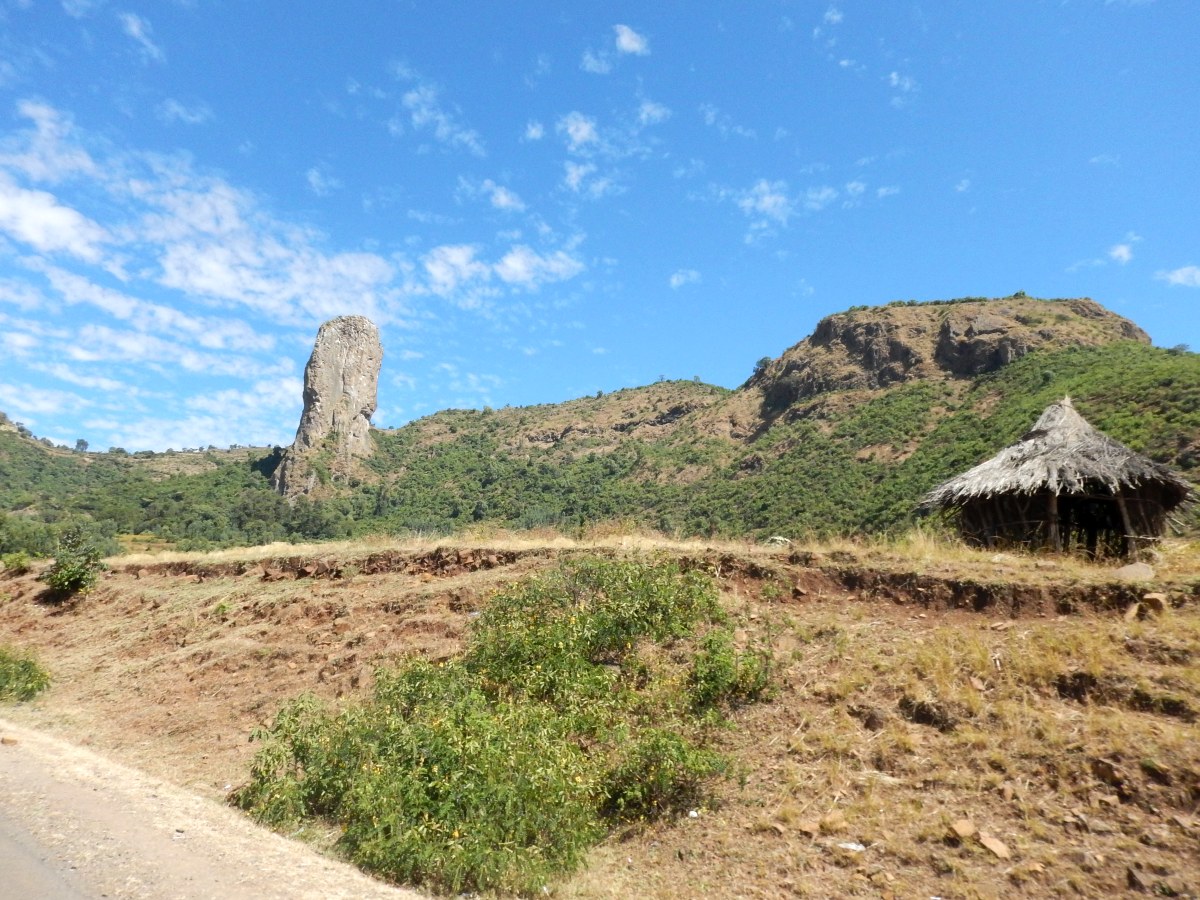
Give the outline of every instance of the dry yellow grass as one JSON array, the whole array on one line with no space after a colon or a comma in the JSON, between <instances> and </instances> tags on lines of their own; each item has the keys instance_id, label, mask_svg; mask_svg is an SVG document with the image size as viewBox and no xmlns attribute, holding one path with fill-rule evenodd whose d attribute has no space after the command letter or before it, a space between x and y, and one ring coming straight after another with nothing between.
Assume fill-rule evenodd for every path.
<instances>
[{"instance_id":1,"label":"dry yellow grass","mask_svg":"<svg viewBox=\"0 0 1200 900\"><path fill-rule=\"evenodd\" d=\"M696 816L635 830L593 852L587 869L554 889L562 897L827 896L1112 896L1143 875L1155 891L1195 891L1200 884L1200 666L1200 555L1194 542L1164 545L1154 585L1114 586L1112 568L1067 559L980 553L923 533L890 542L845 541L799 546L676 541L622 529L574 540L555 534L478 533L451 539L414 538L117 558L118 570L75 606L41 606L33 575L0 581L0 637L36 649L56 680L49 694L16 714L24 721L86 742L176 781L217 794L246 775L249 732L288 698L308 689L335 702L368 688L375 666L409 653L442 659L456 652L472 616L493 590L581 550L636 556L666 554L714 573L742 644L768 640L774 646L778 691L773 701L741 709L719 738L735 769ZM351 577L271 578L258 569L199 577L155 566L168 560L214 570L214 564L302 558L351 562L386 552L400 557L397 566ZM1126 617L1123 600L1090 605L1093 598L1139 596L1148 586L1168 595L1162 614ZM956 602L960 584L998 584L994 603L977 612ZM1043 603L1004 606L1007 586L1025 583ZM963 819L1001 846L1009 858L951 829ZM1076 614L1058 615L1056 605L1066 599Z\"/></svg>"}]
</instances>

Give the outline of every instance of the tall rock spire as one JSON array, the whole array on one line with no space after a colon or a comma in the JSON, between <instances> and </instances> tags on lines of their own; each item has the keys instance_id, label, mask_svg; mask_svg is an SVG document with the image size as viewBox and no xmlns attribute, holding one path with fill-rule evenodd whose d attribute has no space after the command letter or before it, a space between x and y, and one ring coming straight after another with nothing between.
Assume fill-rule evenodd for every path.
<instances>
[{"instance_id":1,"label":"tall rock spire","mask_svg":"<svg viewBox=\"0 0 1200 900\"><path fill-rule=\"evenodd\" d=\"M305 369L303 411L294 442L286 451L273 477L274 488L286 496L311 493L330 480L345 476L352 470L355 460L369 456L372 450L370 417L377 407L377 387L383 352L377 327L367 318L360 316L342 316L324 323L318 331L312 354Z\"/></svg>"}]
</instances>

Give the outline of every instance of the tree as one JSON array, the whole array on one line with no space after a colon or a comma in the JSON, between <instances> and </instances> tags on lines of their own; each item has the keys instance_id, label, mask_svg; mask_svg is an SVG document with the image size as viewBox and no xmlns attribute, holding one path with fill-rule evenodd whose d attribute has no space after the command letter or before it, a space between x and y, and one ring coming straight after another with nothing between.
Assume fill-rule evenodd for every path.
<instances>
[{"instance_id":1,"label":"tree","mask_svg":"<svg viewBox=\"0 0 1200 900\"><path fill-rule=\"evenodd\" d=\"M760 375L770 366L773 361L771 357L767 356L764 356L755 363L753 375L756 376Z\"/></svg>"},{"instance_id":2,"label":"tree","mask_svg":"<svg viewBox=\"0 0 1200 900\"><path fill-rule=\"evenodd\" d=\"M84 438L80 438L76 440L74 448L76 452L85 452L88 450L89 444Z\"/></svg>"}]
</instances>

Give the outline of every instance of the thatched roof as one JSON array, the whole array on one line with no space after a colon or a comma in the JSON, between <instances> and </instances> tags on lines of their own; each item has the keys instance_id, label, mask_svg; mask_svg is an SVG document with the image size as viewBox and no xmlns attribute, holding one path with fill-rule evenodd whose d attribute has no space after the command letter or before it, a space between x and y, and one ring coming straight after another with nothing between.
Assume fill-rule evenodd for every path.
<instances>
[{"instance_id":1,"label":"thatched roof","mask_svg":"<svg viewBox=\"0 0 1200 900\"><path fill-rule=\"evenodd\" d=\"M1075 409L1068 397L1047 407L1030 431L992 458L944 483L927 494L922 504L927 507L960 507L971 501L1006 494L1032 494L1045 490L1061 495L1094 492L1098 484L1114 493L1154 484L1163 492L1164 505L1169 511L1187 499L1191 489L1189 483L1166 467L1146 458L1094 428Z\"/></svg>"}]
</instances>

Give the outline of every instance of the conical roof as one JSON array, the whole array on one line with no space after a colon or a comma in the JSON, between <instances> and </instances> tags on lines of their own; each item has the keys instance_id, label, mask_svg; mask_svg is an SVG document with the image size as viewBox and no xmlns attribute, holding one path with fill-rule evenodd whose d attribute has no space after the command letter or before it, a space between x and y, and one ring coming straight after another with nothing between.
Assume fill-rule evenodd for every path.
<instances>
[{"instance_id":1,"label":"conical roof","mask_svg":"<svg viewBox=\"0 0 1200 900\"><path fill-rule=\"evenodd\" d=\"M1004 494L1032 494L1045 489L1060 495L1093 491L1098 483L1113 492L1146 484L1158 484L1166 494L1164 505L1169 511L1187 499L1191 489L1188 482L1168 468L1141 455L1096 429L1075 410L1070 397L1046 408L1033 427L1016 442L981 464L947 481L927 494L922 505L928 507L958 507L969 501Z\"/></svg>"}]
</instances>

